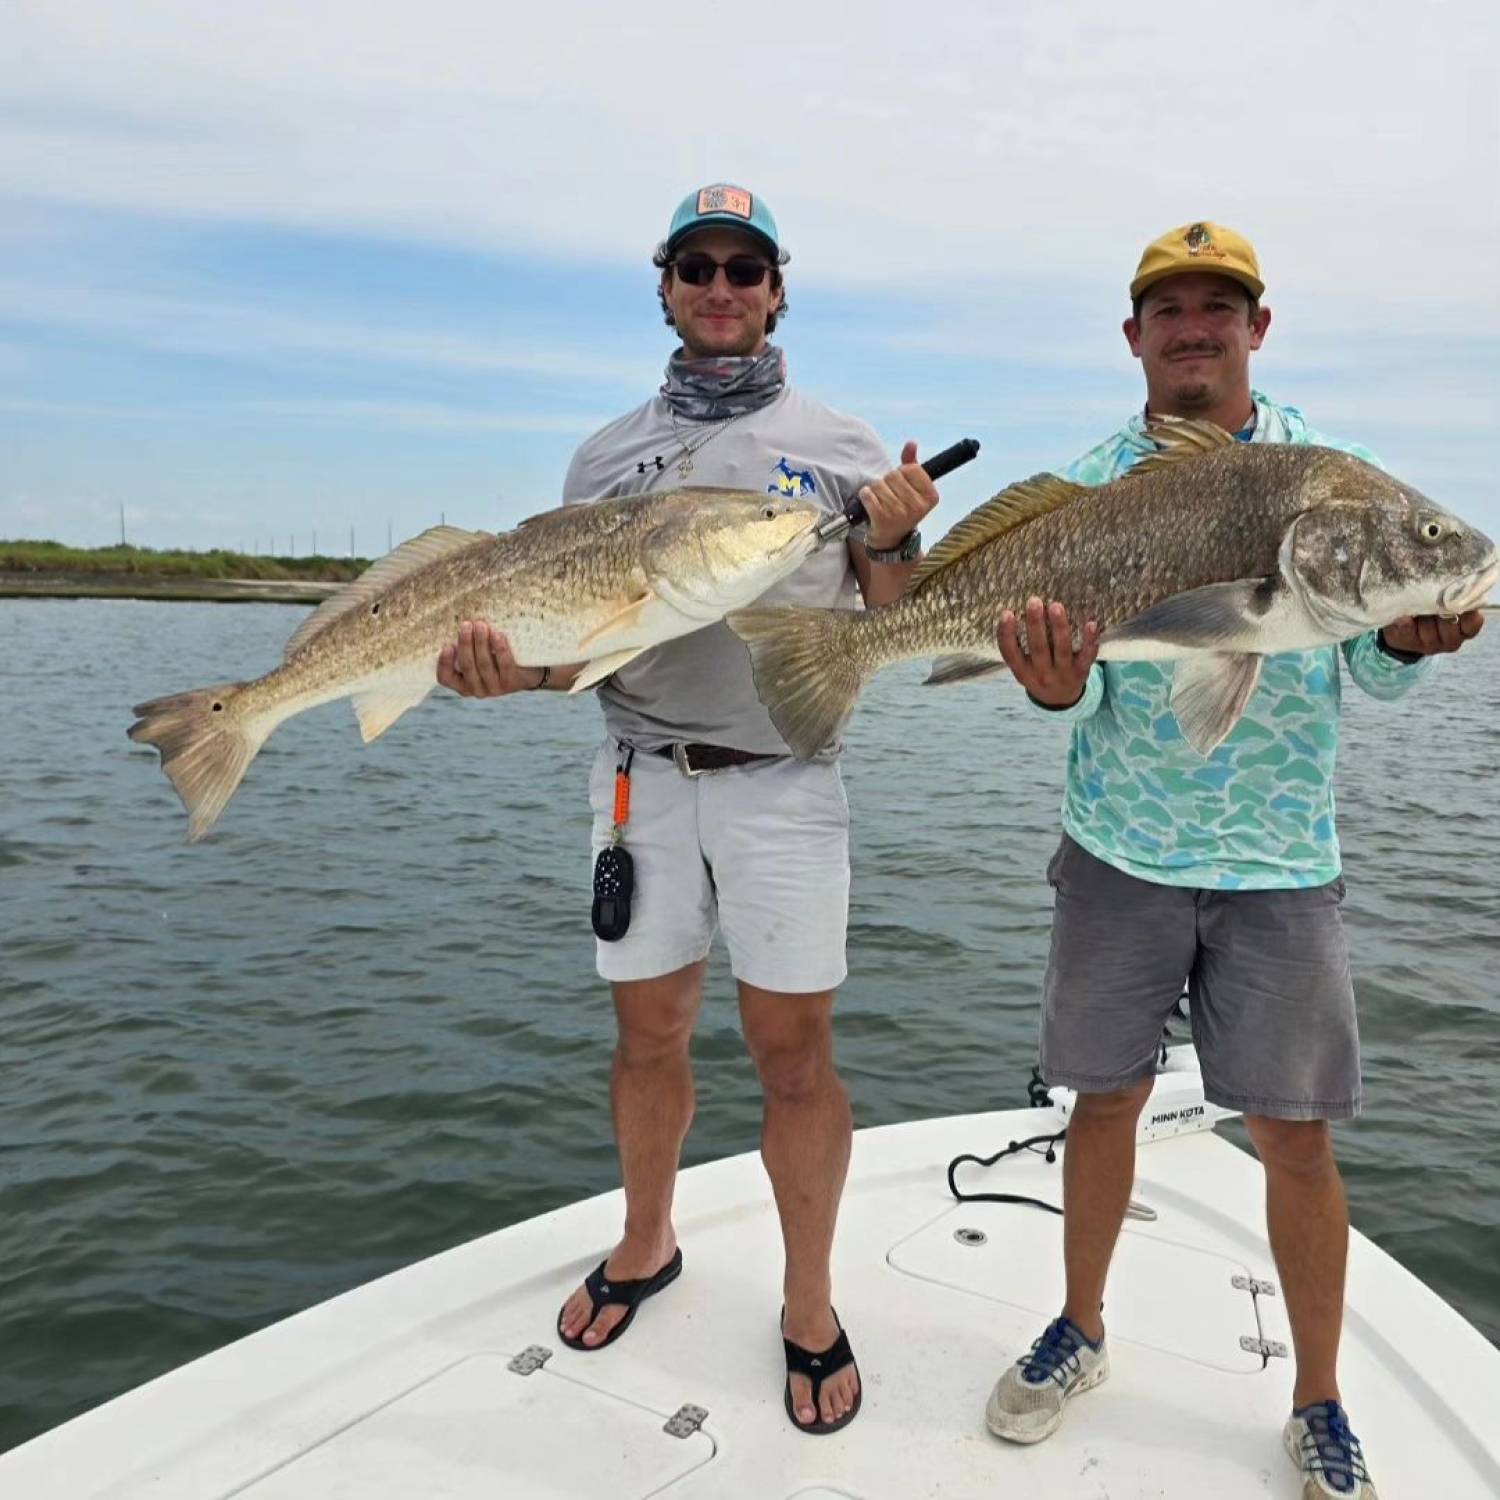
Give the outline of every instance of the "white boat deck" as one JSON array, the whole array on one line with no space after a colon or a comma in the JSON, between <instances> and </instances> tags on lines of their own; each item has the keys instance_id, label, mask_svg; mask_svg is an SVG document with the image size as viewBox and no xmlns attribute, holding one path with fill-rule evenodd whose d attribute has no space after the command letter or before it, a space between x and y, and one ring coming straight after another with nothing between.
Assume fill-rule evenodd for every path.
<instances>
[{"instance_id":1,"label":"white boat deck","mask_svg":"<svg viewBox=\"0 0 1500 1500\"><path fill-rule=\"evenodd\" d=\"M1290 1343L1282 1299L1235 1285L1235 1278L1277 1282L1263 1227L1262 1178L1254 1161L1206 1129L1142 1145L1135 1195L1157 1218L1127 1220L1106 1306L1114 1374L1107 1384L1075 1402L1057 1436L1033 1448L1005 1445L987 1434L982 1413L990 1384L1061 1305L1060 1219L1028 1206L953 1203L944 1180L949 1159L1062 1127L1067 1105L898 1125L858 1133L835 1253L836 1297L866 1382L863 1412L844 1433L817 1439L795 1433L782 1410L783 1368L777 1323L781 1253L774 1207L758 1157L742 1156L684 1173L677 1202L685 1271L609 1350L583 1354L563 1347L554 1330L558 1305L616 1236L623 1204L615 1192L506 1229L364 1286L180 1369L0 1457L0 1495L7 1500L210 1500L391 1500L669 1496L673 1500L914 1500L918 1497L1047 1496L1062 1500L1298 1496L1300 1483L1279 1442L1291 1392L1291 1360L1247 1351L1241 1339ZM1345 1398L1385 1500L1478 1500L1500 1496L1500 1352L1397 1263L1354 1235L1342 1371ZM1060 1200L1060 1168L1028 1152L960 1175L960 1186ZM1167 1073L1159 1083L1161 1129L1182 1128L1196 1075ZM663 1429L684 1405L707 1410L700 1428L680 1437ZM533 1345L552 1353L528 1375L511 1363Z\"/></svg>"}]
</instances>

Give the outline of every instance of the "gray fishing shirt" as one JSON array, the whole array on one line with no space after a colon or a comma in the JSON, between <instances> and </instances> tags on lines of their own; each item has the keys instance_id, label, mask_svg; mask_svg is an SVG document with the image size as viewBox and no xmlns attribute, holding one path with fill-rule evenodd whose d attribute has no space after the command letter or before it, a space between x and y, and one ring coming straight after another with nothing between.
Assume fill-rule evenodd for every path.
<instances>
[{"instance_id":1,"label":"gray fishing shirt","mask_svg":"<svg viewBox=\"0 0 1500 1500\"><path fill-rule=\"evenodd\" d=\"M863 486L893 467L879 439L867 425L833 410L787 386L767 405L743 414L703 441L720 422L672 421L667 404L659 395L591 436L575 453L564 482L563 503L585 503L690 485L724 487L807 498L834 514ZM748 650L726 625L721 622L648 650L607 679L599 689L609 733L649 752L676 741L708 743L758 753L787 754L788 748L756 695ZM861 602L846 544L823 548L763 595L759 603L855 608ZM693 448L690 475L678 476L684 446L677 433Z\"/></svg>"}]
</instances>

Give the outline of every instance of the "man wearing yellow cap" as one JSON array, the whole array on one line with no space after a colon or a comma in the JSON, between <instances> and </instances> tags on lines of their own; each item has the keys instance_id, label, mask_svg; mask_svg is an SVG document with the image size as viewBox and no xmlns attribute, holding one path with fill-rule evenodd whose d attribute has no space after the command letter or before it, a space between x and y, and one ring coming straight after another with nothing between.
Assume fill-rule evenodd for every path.
<instances>
[{"instance_id":1,"label":"man wearing yellow cap","mask_svg":"<svg viewBox=\"0 0 1500 1500\"><path fill-rule=\"evenodd\" d=\"M1063 606L1027 603L1029 655L1020 650L1015 615L1001 619L1001 653L1038 710L1073 724L1059 849L1047 872L1056 893L1051 954L1044 989L1040 1064L1048 1082L1078 1091L1064 1159L1066 1301L1061 1314L996 1384L985 1413L994 1434L1021 1444L1042 1441L1061 1424L1065 1404L1109 1375L1102 1306L1107 1274L1133 1184L1136 1120L1151 1090L1160 1035L1187 975L1194 1035L1208 1101L1240 1111L1267 1173L1268 1225L1294 1339L1298 1371L1283 1441L1303 1474L1304 1499L1375 1500L1362 1453L1343 1407L1336 1375L1349 1221L1328 1122L1359 1112L1360 1072L1354 1001L1339 910L1344 888L1331 799L1342 671L1377 699L1400 697L1428 672L1428 655L1454 650L1480 630L1482 615L1407 620L1334 647L1267 657L1259 686L1237 728L1206 761L1185 743L1171 710L1172 664L1096 662L1093 630L1077 652ZM1312 430L1298 411L1252 390L1248 365L1272 323L1253 247L1235 232L1205 220L1174 229L1147 247L1130 287L1132 310L1123 331L1146 376L1146 409L1067 469L1068 479L1096 486L1119 477L1154 446L1145 429L1148 416L1210 420L1243 441L1314 444L1371 454Z\"/></svg>"}]
</instances>

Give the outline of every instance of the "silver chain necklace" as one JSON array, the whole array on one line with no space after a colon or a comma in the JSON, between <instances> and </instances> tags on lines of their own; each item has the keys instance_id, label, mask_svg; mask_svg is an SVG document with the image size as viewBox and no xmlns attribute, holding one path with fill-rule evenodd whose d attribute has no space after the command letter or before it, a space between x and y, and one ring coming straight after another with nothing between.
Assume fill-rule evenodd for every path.
<instances>
[{"instance_id":1,"label":"silver chain necklace","mask_svg":"<svg viewBox=\"0 0 1500 1500\"><path fill-rule=\"evenodd\" d=\"M683 452L676 464L679 477L685 480L695 469L691 455L700 450L746 413L738 412L721 421L695 443L689 443L679 426L676 413L669 404L668 411L674 435Z\"/></svg>"}]
</instances>

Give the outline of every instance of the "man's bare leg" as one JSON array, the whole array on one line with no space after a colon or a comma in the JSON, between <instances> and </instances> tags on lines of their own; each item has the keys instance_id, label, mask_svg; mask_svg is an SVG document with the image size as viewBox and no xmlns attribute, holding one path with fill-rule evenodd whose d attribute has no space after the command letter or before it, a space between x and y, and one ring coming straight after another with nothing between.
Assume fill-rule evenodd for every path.
<instances>
[{"instance_id":1,"label":"man's bare leg","mask_svg":"<svg viewBox=\"0 0 1500 1500\"><path fill-rule=\"evenodd\" d=\"M785 1247L784 1334L791 1341L814 1351L830 1347L840 1330L832 1312L830 1258L839 1204L848 1165L852 1133L852 1117L848 1098L834 1068L832 1053L832 992L796 994L767 991L739 982L740 1006L745 1039L761 1080L764 1097L762 1156L776 1199ZM811 1404L811 1382L802 1375L791 1376L794 1407L801 1424L833 1420L849 1411L860 1383L852 1365L823 1382L818 1409Z\"/></svg>"},{"instance_id":2,"label":"man's bare leg","mask_svg":"<svg viewBox=\"0 0 1500 1500\"><path fill-rule=\"evenodd\" d=\"M605 1263L608 1275L623 1280L650 1277L671 1258L677 1246L670 1213L681 1150L693 1116L695 1098L688 1046L701 1003L705 963L700 962L653 979L617 983L612 987L617 1017L617 1039L611 1081L612 1110L626 1202L624 1235ZM590 1325L591 1299L581 1286L564 1304L560 1324L563 1334L593 1346L601 1343L628 1310L620 1305L605 1305Z\"/></svg>"},{"instance_id":3,"label":"man's bare leg","mask_svg":"<svg viewBox=\"0 0 1500 1500\"><path fill-rule=\"evenodd\" d=\"M1297 1366L1293 1405L1298 1408L1317 1402L1341 1399L1337 1378L1337 1359L1342 1327L1348 1239L1348 1217L1345 1193L1332 1149L1331 1130L1327 1121L1293 1121L1247 1116L1244 1122L1265 1168L1268 1231L1290 1322Z\"/></svg>"},{"instance_id":4,"label":"man's bare leg","mask_svg":"<svg viewBox=\"0 0 1500 1500\"><path fill-rule=\"evenodd\" d=\"M1134 1180L1136 1124L1154 1080L1148 1079L1121 1091L1105 1094L1078 1094L1063 1153L1064 1249L1067 1287L1064 1314L1094 1343L1104 1334L1101 1308L1108 1271L1127 1209Z\"/></svg>"}]
</instances>

